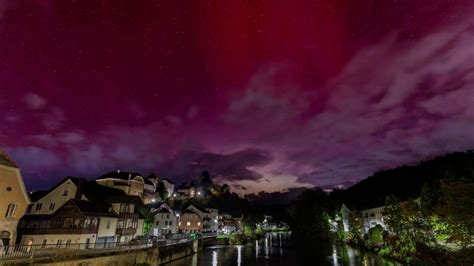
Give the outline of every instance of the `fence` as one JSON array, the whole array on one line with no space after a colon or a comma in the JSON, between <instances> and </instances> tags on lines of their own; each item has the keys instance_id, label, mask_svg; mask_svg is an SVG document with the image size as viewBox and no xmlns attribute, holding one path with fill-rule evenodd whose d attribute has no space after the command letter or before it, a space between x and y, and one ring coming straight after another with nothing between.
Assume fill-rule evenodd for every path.
<instances>
[{"instance_id":1,"label":"fence","mask_svg":"<svg viewBox=\"0 0 474 266\"><path fill-rule=\"evenodd\" d=\"M158 239L154 241L144 239L137 243L120 243L116 242L94 243L79 243L45 244L23 245L0 246L0 260L37 258L44 257L53 257L61 255L84 255L105 253L135 250L147 248L154 246L160 247L178 245L192 241L189 235L182 235L166 239ZM215 237L217 234L208 234L203 236L203 238L208 238Z\"/></svg>"},{"instance_id":2,"label":"fence","mask_svg":"<svg viewBox=\"0 0 474 266\"><path fill-rule=\"evenodd\" d=\"M86 254L96 254L110 252L135 250L147 248L154 245L151 243L132 244L116 243L102 243L97 245L90 243L82 243L78 244L68 244L56 245L52 244L46 245L13 245L0 247L0 260L15 259L21 259L45 257L52 257L67 254L79 255Z\"/></svg>"}]
</instances>

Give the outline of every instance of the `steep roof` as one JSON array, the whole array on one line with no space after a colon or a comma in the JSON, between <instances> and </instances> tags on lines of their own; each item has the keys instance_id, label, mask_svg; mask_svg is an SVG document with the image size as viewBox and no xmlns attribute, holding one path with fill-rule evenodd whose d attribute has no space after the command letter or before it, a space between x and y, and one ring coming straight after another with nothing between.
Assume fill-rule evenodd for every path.
<instances>
[{"instance_id":1,"label":"steep roof","mask_svg":"<svg viewBox=\"0 0 474 266\"><path fill-rule=\"evenodd\" d=\"M85 179L78 178L70 176L66 176L68 177L63 178L60 182L56 183L53 187L46 191L42 191L34 192L30 195L31 200L33 201L37 201L39 200L54 190L62 184L68 180L70 180L77 186L79 186L79 183L81 183L81 181L85 181Z\"/></svg>"},{"instance_id":2,"label":"steep roof","mask_svg":"<svg viewBox=\"0 0 474 266\"><path fill-rule=\"evenodd\" d=\"M196 208L198 210L204 214L209 214L210 212L204 208L193 204L191 204L185 209L188 209L192 206Z\"/></svg>"},{"instance_id":3,"label":"steep roof","mask_svg":"<svg viewBox=\"0 0 474 266\"><path fill-rule=\"evenodd\" d=\"M127 180L132 179L138 176L143 177L141 174L134 172L114 171L116 172L110 172L103 175L96 179L98 180L110 178L112 179L116 179Z\"/></svg>"},{"instance_id":4,"label":"steep roof","mask_svg":"<svg viewBox=\"0 0 474 266\"><path fill-rule=\"evenodd\" d=\"M72 203L78 207L81 212L85 215L93 215L108 216L112 217L117 215L112 211L111 212L110 205L97 202L86 201L86 200L71 199Z\"/></svg>"},{"instance_id":5,"label":"steep roof","mask_svg":"<svg viewBox=\"0 0 474 266\"><path fill-rule=\"evenodd\" d=\"M174 182L172 181L168 178L164 178L161 180L166 181L169 183L174 185Z\"/></svg>"},{"instance_id":6,"label":"steep roof","mask_svg":"<svg viewBox=\"0 0 474 266\"><path fill-rule=\"evenodd\" d=\"M2 150L0 150L0 165L4 165L6 166L18 168L16 165L6 153Z\"/></svg>"},{"instance_id":7,"label":"steep roof","mask_svg":"<svg viewBox=\"0 0 474 266\"><path fill-rule=\"evenodd\" d=\"M124 191L114 188L98 184L94 181L83 180L78 186L78 194L82 194L90 201L104 201L110 197L127 196ZM78 195L76 198L81 197Z\"/></svg>"}]
</instances>

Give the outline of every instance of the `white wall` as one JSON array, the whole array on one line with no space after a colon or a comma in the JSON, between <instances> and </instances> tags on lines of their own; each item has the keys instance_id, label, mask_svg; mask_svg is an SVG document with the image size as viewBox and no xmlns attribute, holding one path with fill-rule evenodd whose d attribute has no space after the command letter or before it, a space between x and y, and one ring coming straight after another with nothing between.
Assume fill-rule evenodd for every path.
<instances>
[{"instance_id":1,"label":"white wall","mask_svg":"<svg viewBox=\"0 0 474 266\"><path fill-rule=\"evenodd\" d=\"M98 231L98 237L105 237L114 236L116 232L116 230L118 218L112 217L101 217L100 219ZM108 222L109 224L109 228L107 228Z\"/></svg>"},{"instance_id":2,"label":"white wall","mask_svg":"<svg viewBox=\"0 0 474 266\"><path fill-rule=\"evenodd\" d=\"M56 245L58 240L62 241L61 245L66 245L67 240L71 240L71 244L85 244L88 238L90 239L90 245L94 244L97 236L94 234L77 234L73 235L59 234L52 234L48 235L23 235L21 240L21 244L28 245L30 240L33 240L33 245L42 245L45 238L47 241L46 245Z\"/></svg>"},{"instance_id":3,"label":"white wall","mask_svg":"<svg viewBox=\"0 0 474 266\"><path fill-rule=\"evenodd\" d=\"M77 189L76 185L69 179L68 179L52 191L36 202L33 206L31 210L30 214L51 214L53 213L67 202L67 201L75 196ZM39 202L43 205L40 210L35 210ZM55 205L53 210L50 210L50 203L54 203ZM68 194L65 196L63 194L66 189Z\"/></svg>"}]
</instances>

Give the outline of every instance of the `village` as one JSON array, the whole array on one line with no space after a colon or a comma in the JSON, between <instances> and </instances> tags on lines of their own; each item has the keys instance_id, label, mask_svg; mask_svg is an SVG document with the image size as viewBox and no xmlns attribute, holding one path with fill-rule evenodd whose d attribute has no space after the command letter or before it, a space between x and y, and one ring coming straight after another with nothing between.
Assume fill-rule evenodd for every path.
<instances>
[{"instance_id":1,"label":"village","mask_svg":"<svg viewBox=\"0 0 474 266\"><path fill-rule=\"evenodd\" d=\"M27 192L19 168L4 151L0 151L0 189L4 190L0 204L0 210L5 214L0 220L1 242L0 240L1 257L5 258L28 255L41 250L64 249L84 250L93 249L108 249L126 245L130 250L135 246L170 245L200 237L225 238L233 234L242 232L243 228L242 224L243 216L233 216L218 209L201 206L195 203L205 198L209 192L192 184L177 186L168 178L160 178L153 174L147 177L119 170L102 175L95 180L90 180L68 176L46 191ZM277 228L277 224L273 223L267 218L257 225L263 229Z\"/></svg>"}]
</instances>

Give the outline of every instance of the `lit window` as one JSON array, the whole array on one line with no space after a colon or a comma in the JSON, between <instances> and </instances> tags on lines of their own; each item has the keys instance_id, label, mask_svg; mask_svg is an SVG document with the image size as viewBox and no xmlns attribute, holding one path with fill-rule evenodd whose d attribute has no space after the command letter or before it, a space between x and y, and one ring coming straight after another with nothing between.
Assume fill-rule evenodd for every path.
<instances>
[{"instance_id":1,"label":"lit window","mask_svg":"<svg viewBox=\"0 0 474 266\"><path fill-rule=\"evenodd\" d=\"M197 225L200 226L201 224L202 223L198 222Z\"/></svg>"},{"instance_id":2,"label":"lit window","mask_svg":"<svg viewBox=\"0 0 474 266\"><path fill-rule=\"evenodd\" d=\"M187 226L190 226L192 224L189 222L187 222Z\"/></svg>"},{"instance_id":3,"label":"lit window","mask_svg":"<svg viewBox=\"0 0 474 266\"><path fill-rule=\"evenodd\" d=\"M181 222L180 223L179 221L178 226L181 226Z\"/></svg>"}]
</instances>

